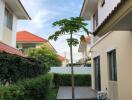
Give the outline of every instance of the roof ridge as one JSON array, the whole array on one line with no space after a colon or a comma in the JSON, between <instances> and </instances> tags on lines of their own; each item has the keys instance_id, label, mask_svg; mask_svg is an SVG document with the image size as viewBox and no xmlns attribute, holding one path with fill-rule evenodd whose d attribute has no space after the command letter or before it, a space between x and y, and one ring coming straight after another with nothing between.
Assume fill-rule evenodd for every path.
<instances>
[{"instance_id":1,"label":"roof ridge","mask_svg":"<svg viewBox=\"0 0 132 100\"><path fill-rule=\"evenodd\" d=\"M31 32L24 30L23 31L19 31L16 33L20 33L24 32L32 35L39 38L44 40L44 41L48 42L48 40L37 35Z\"/></svg>"}]
</instances>

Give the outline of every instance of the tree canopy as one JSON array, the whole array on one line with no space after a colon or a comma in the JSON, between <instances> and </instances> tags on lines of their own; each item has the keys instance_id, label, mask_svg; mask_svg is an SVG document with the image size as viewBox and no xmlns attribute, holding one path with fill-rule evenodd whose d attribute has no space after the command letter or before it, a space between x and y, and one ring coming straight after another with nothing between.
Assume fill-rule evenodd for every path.
<instances>
[{"instance_id":1,"label":"tree canopy","mask_svg":"<svg viewBox=\"0 0 132 100\"><path fill-rule=\"evenodd\" d=\"M53 24L54 28L55 26L59 28L59 30L55 32L55 33L50 36L49 35L49 40L55 40L56 41L60 36L65 35L77 33L79 31L83 31L87 34L89 34L89 32L87 28L86 29L87 23L85 23L83 18L81 17L74 17L76 18L72 17L69 19L64 19L54 22ZM70 45L77 46L75 45L79 44L78 39L71 37L73 38L68 38L67 40L69 47Z\"/></svg>"},{"instance_id":2,"label":"tree canopy","mask_svg":"<svg viewBox=\"0 0 132 100\"><path fill-rule=\"evenodd\" d=\"M45 65L49 67L57 66L61 66L61 62L58 58L58 56L54 51L47 47L47 46L44 45L40 48L34 48L29 50L28 55L30 57L32 57L42 61L44 64Z\"/></svg>"}]
</instances>

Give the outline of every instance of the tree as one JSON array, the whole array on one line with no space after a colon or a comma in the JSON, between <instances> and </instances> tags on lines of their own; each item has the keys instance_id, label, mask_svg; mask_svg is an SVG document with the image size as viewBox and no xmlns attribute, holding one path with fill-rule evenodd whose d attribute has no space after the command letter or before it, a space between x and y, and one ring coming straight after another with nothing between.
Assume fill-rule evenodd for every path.
<instances>
[{"instance_id":1,"label":"tree","mask_svg":"<svg viewBox=\"0 0 132 100\"><path fill-rule=\"evenodd\" d=\"M35 58L43 62L44 65L48 67L57 66L61 66L61 62L58 58L58 55L53 51L49 48L46 46L44 45L40 48L35 48L29 49L28 54L29 57Z\"/></svg>"},{"instance_id":2,"label":"tree","mask_svg":"<svg viewBox=\"0 0 132 100\"><path fill-rule=\"evenodd\" d=\"M75 45L79 44L78 39L74 38L73 39L73 34L78 33L76 32L82 31L87 32L85 33L89 34L89 32L86 27L87 25L87 23L85 23L83 18L81 17L72 17L69 19L64 19L57 21L53 23L53 26L55 26L59 27L59 30L55 32L55 33L50 36L49 35L49 40L54 40L56 41L60 36L65 35L70 35L70 38L67 39L67 42L70 48L71 65L72 81L72 100L76 99L75 98L74 89L74 78L73 63L73 59L72 50L72 46L77 46Z\"/></svg>"}]
</instances>

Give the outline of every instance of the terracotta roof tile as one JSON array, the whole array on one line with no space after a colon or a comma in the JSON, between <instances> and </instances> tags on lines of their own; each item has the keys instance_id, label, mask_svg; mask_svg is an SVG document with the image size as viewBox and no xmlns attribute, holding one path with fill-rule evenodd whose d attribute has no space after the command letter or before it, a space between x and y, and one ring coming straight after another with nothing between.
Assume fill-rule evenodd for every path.
<instances>
[{"instance_id":1,"label":"terracotta roof tile","mask_svg":"<svg viewBox=\"0 0 132 100\"><path fill-rule=\"evenodd\" d=\"M49 41L45 39L35 35L29 32L25 31L19 31L21 32L17 32L16 41L19 42L47 42Z\"/></svg>"},{"instance_id":2,"label":"terracotta roof tile","mask_svg":"<svg viewBox=\"0 0 132 100\"><path fill-rule=\"evenodd\" d=\"M65 59L63 56L59 55L58 54L58 58L60 61L64 61Z\"/></svg>"},{"instance_id":3,"label":"terracotta roof tile","mask_svg":"<svg viewBox=\"0 0 132 100\"><path fill-rule=\"evenodd\" d=\"M0 42L0 52L5 52L18 55L24 57L26 56L20 51L4 43Z\"/></svg>"}]
</instances>

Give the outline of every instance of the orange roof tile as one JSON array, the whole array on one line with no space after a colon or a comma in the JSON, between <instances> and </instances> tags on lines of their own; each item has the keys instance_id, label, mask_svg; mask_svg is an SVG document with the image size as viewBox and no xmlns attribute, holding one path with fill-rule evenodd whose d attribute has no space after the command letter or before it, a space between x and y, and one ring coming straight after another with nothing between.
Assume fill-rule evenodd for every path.
<instances>
[{"instance_id":1,"label":"orange roof tile","mask_svg":"<svg viewBox=\"0 0 132 100\"><path fill-rule=\"evenodd\" d=\"M5 52L18 55L19 56L25 57L25 55L20 51L4 43L0 42L0 52Z\"/></svg>"},{"instance_id":2,"label":"orange roof tile","mask_svg":"<svg viewBox=\"0 0 132 100\"><path fill-rule=\"evenodd\" d=\"M29 32L25 31L19 31L21 32L17 32L16 41L19 42L47 42L49 41L45 39L35 35Z\"/></svg>"},{"instance_id":3,"label":"orange roof tile","mask_svg":"<svg viewBox=\"0 0 132 100\"><path fill-rule=\"evenodd\" d=\"M60 55L58 55L58 59L61 61L64 61L65 59L66 58Z\"/></svg>"}]
</instances>

